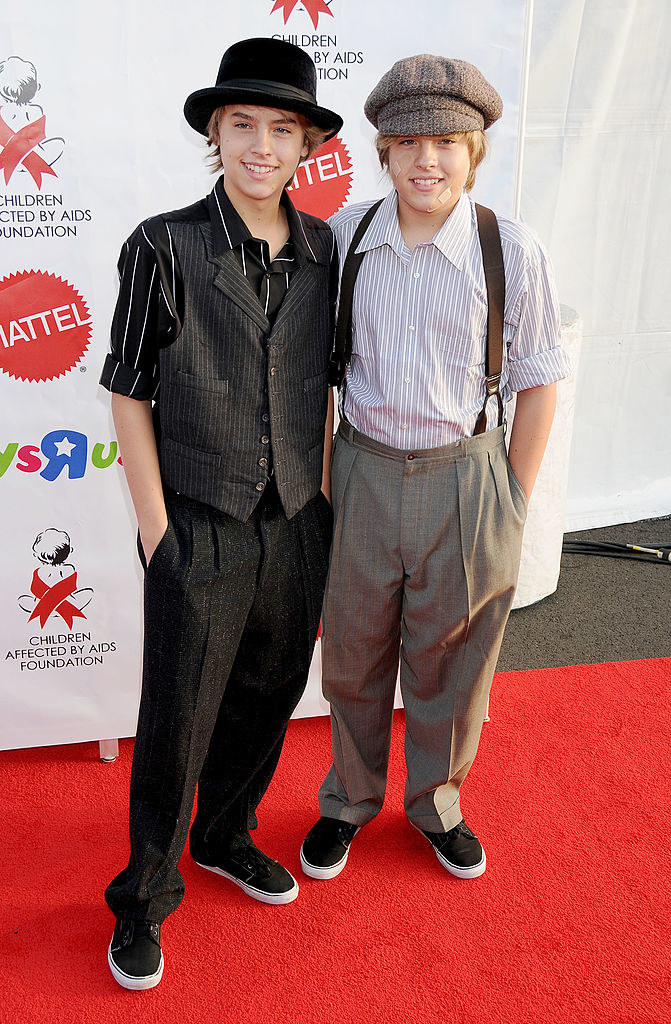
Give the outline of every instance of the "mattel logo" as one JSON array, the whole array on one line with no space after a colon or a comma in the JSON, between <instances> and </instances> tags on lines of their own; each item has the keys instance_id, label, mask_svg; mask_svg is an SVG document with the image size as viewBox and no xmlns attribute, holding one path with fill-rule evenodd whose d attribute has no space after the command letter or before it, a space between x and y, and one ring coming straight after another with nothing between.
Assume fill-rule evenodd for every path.
<instances>
[{"instance_id":1,"label":"mattel logo","mask_svg":"<svg viewBox=\"0 0 671 1024\"><path fill-rule=\"evenodd\" d=\"M33 382L50 380L65 375L79 362L89 345L92 327L92 322L87 303L80 293L68 282L52 274L32 270L14 274L0 280L0 369L16 379Z\"/></svg>"},{"instance_id":2,"label":"mattel logo","mask_svg":"<svg viewBox=\"0 0 671 1024\"><path fill-rule=\"evenodd\" d=\"M292 183L287 189L293 193L292 200L297 209L325 220L344 205L350 191L352 180L352 166L348 151L341 139L337 137L320 147L313 157L299 165Z\"/></svg>"}]
</instances>

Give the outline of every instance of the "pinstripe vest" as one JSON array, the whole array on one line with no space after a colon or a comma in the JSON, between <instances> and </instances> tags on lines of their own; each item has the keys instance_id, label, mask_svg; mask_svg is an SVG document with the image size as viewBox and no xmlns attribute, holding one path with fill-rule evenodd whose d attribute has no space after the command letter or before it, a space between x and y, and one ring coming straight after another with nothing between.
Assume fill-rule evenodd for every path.
<instances>
[{"instance_id":1,"label":"pinstripe vest","mask_svg":"<svg viewBox=\"0 0 671 1024\"><path fill-rule=\"evenodd\" d=\"M315 261L307 260L293 272L288 290L271 326L233 251L215 253L210 221L188 222L168 219L184 283L184 323L177 341L160 351L159 455L163 480L169 486L245 522L258 502L268 478L264 463L272 443L272 462L279 494L286 516L291 519L318 491L321 483L325 416L327 407L327 368L333 339L329 300L329 266L333 242L329 228L300 213Z\"/></svg>"}]
</instances>

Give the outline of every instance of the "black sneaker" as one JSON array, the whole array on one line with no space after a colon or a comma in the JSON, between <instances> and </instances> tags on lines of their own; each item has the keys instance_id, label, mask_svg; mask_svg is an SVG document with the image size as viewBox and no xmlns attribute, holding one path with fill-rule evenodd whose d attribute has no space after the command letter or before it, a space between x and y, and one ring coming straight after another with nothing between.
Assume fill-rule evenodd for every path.
<instances>
[{"instance_id":1,"label":"black sneaker","mask_svg":"<svg viewBox=\"0 0 671 1024\"><path fill-rule=\"evenodd\" d=\"M486 858L485 853L478 839L463 820L447 832L439 833L430 832L422 829L418 829L430 842L439 861L452 875L461 878L474 878L484 873L486 866Z\"/></svg>"},{"instance_id":2,"label":"black sneaker","mask_svg":"<svg viewBox=\"0 0 671 1024\"><path fill-rule=\"evenodd\" d=\"M144 920L134 920L118 917L108 952L108 963L115 980L123 987L130 990L146 990L159 984L163 973L164 961L160 941L160 924Z\"/></svg>"},{"instance_id":3,"label":"black sneaker","mask_svg":"<svg viewBox=\"0 0 671 1024\"><path fill-rule=\"evenodd\" d=\"M306 836L300 851L300 860L302 869L307 876L317 879L329 879L338 875L344 868L347 862L350 844L360 827L345 821L328 817L321 817Z\"/></svg>"},{"instance_id":4,"label":"black sneaker","mask_svg":"<svg viewBox=\"0 0 671 1024\"><path fill-rule=\"evenodd\" d=\"M215 864L208 864L196 858L196 863L200 866L224 877L235 883L248 895L262 902L277 905L290 903L297 898L299 891L298 884L291 874L280 864L266 855L253 844L248 844L229 853Z\"/></svg>"}]
</instances>

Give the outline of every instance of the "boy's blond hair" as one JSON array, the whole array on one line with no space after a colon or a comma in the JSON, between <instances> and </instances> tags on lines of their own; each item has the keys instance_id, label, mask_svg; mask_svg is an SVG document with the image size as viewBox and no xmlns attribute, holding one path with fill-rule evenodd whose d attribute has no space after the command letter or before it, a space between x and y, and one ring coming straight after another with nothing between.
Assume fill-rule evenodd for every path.
<instances>
[{"instance_id":1,"label":"boy's blond hair","mask_svg":"<svg viewBox=\"0 0 671 1024\"><path fill-rule=\"evenodd\" d=\"M469 152L470 162L470 170L465 185L466 191L470 191L474 186L476 178L476 170L486 155L488 144L488 140L483 130L473 130L465 132L449 133L444 136L435 136L435 138L452 138L458 141L465 141ZM378 132L375 143L381 167L388 171L389 149L391 144L398 136L385 134Z\"/></svg>"},{"instance_id":2,"label":"boy's blond hair","mask_svg":"<svg viewBox=\"0 0 671 1024\"><path fill-rule=\"evenodd\" d=\"M219 121L223 113L230 104L220 106L214 110L209 120L207 128L207 143L209 150L207 158L212 173L216 173L223 168L219 147ZM308 148L307 159L322 145L329 133L315 126L303 115L297 112L293 112L303 132Z\"/></svg>"}]
</instances>

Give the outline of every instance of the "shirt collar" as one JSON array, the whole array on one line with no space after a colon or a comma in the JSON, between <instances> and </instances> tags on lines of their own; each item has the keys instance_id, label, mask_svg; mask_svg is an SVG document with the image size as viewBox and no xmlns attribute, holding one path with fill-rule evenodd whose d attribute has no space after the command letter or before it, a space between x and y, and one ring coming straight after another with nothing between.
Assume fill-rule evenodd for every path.
<instances>
[{"instance_id":1,"label":"shirt collar","mask_svg":"<svg viewBox=\"0 0 671 1024\"><path fill-rule=\"evenodd\" d=\"M223 174L217 181L213 190L209 197L209 206L215 251L221 253L237 247L253 237L242 218L234 207L225 190ZM300 266L307 261L319 262L300 214L295 208L285 189L282 194L280 201L286 212L291 241L293 245L297 262Z\"/></svg>"},{"instance_id":2,"label":"shirt collar","mask_svg":"<svg viewBox=\"0 0 671 1024\"><path fill-rule=\"evenodd\" d=\"M401 258L405 245L398 222L397 207L397 192L393 189L383 201L373 217L357 248L357 253L362 253L380 247L385 244L389 245L397 255Z\"/></svg>"},{"instance_id":3,"label":"shirt collar","mask_svg":"<svg viewBox=\"0 0 671 1024\"><path fill-rule=\"evenodd\" d=\"M473 229L471 202L467 193L463 191L454 209L431 241L451 263L459 270L463 269Z\"/></svg>"},{"instance_id":4,"label":"shirt collar","mask_svg":"<svg viewBox=\"0 0 671 1024\"><path fill-rule=\"evenodd\" d=\"M234 249L252 237L246 225L228 197L224 187L223 174L217 181L209 198L210 214L213 232L213 238L216 252L221 253Z\"/></svg>"},{"instance_id":5,"label":"shirt collar","mask_svg":"<svg viewBox=\"0 0 671 1024\"><path fill-rule=\"evenodd\" d=\"M459 270L463 269L473 227L471 203L467 194L463 192L450 215L432 239L432 244ZM398 222L398 203L395 189L383 201L357 248L357 252L364 252L388 244L399 257L407 248L403 239Z\"/></svg>"}]
</instances>

